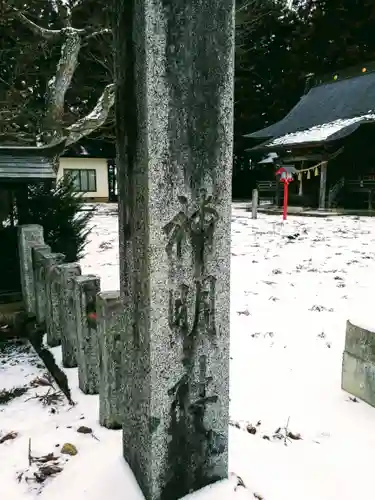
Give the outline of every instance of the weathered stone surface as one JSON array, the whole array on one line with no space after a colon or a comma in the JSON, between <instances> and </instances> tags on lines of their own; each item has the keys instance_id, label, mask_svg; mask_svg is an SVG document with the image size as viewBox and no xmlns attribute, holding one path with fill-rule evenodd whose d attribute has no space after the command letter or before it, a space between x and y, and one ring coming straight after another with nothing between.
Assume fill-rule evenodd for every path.
<instances>
[{"instance_id":1,"label":"weathered stone surface","mask_svg":"<svg viewBox=\"0 0 375 500\"><path fill-rule=\"evenodd\" d=\"M365 361L369 361L375 364L375 333L367 330L359 326L353 324L349 321L347 321L346 329L345 348L346 351L354 356L359 358Z\"/></svg>"},{"instance_id":2,"label":"weathered stone surface","mask_svg":"<svg viewBox=\"0 0 375 500\"><path fill-rule=\"evenodd\" d=\"M347 320L345 344L345 349L343 357L342 372L342 389L374 406L375 406L375 332L372 332Z\"/></svg>"},{"instance_id":3,"label":"weathered stone surface","mask_svg":"<svg viewBox=\"0 0 375 500\"><path fill-rule=\"evenodd\" d=\"M99 394L99 350L97 326L96 311L96 296L100 291L100 277L93 275L83 275L74 278L74 291L75 319L77 331L77 355L79 382L79 388L86 394Z\"/></svg>"},{"instance_id":4,"label":"weathered stone surface","mask_svg":"<svg viewBox=\"0 0 375 500\"><path fill-rule=\"evenodd\" d=\"M51 254L51 250L50 246L46 245L39 245L32 248L32 257L34 273L35 299L35 309L36 319L39 324L43 323L45 319L46 309L46 288L45 275L43 261L45 255Z\"/></svg>"},{"instance_id":5,"label":"weathered stone surface","mask_svg":"<svg viewBox=\"0 0 375 500\"><path fill-rule=\"evenodd\" d=\"M77 330L74 297L74 283L73 279L81 274L81 269L79 263L68 263L57 266L59 274L60 298L60 311L61 333L62 363L65 368L70 368L77 367Z\"/></svg>"},{"instance_id":6,"label":"weathered stone surface","mask_svg":"<svg viewBox=\"0 0 375 500\"><path fill-rule=\"evenodd\" d=\"M32 255L32 247L39 245L44 245L43 232L42 226L38 225L22 225L18 227L18 247L20 262L21 282L23 299L26 311L31 314L35 314L35 292L34 277Z\"/></svg>"},{"instance_id":7,"label":"weathered stone surface","mask_svg":"<svg viewBox=\"0 0 375 500\"><path fill-rule=\"evenodd\" d=\"M234 39L234 1L140 0L136 2L117 0L118 17L115 29L117 84L117 131L119 179L121 294L125 303L122 326L124 398L123 440L124 454L136 477L147 500L175 500L218 479L226 477L228 472L229 336L230 270L230 241Z\"/></svg>"},{"instance_id":8,"label":"weathered stone surface","mask_svg":"<svg viewBox=\"0 0 375 500\"><path fill-rule=\"evenodd\" d=\"M375 408L375 362L363 360L346 351L343 353L342 376L342 389L366 402Z\"/></svg>"},{"instance_id":9,"label":"weathered stone surface","mask_svg":"<svg viewBox=\"0 0 375 500\"><path fill-rule=\"evenodd\" d=\"M101 425L113 429L121 427L122 421L122 403L123 399L122 370L122 355L121 323L123 308L119 292L113 291L111 292L102 292L97 295L97 331L99 343L99 399L100 403L99 420Z\"/></svg>"},{"instance_id":10,"label":"weathered stone surface","mask_svg":"<svg viewBox=\"0 0 375 500\"><path fill-rule=\"evenodd\" d=\"M48 255L45 255L42 261L46 283L46 318L45 316L47 335L47 344L51 347L55 347L61 344L61 332L60 309L60 290L58 266L62 263L65 257L62 253L53 253Z\"/></svg>"}]
</instances>

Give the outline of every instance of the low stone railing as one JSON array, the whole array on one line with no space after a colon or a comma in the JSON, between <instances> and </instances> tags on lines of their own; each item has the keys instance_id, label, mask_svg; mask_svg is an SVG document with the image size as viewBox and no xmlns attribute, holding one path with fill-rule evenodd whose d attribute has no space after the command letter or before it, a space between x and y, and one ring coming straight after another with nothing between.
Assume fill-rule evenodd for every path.
<instances>
[{"instance_id":1,"label":"low stone railing","mask_svg":"<svg viewBox=\"0 0 375 500\"><path fill-rule=\"evenodd\" d=\"M26 312L31 316L35 316L37 323L45 327L47 343L50 347L61 346L63 368L73 368L78 367L79 387L84 394L99 394L100 403L99 418L101 425L110 428L121 428L120 416L121 412L121 347L118 323L121 317L121 304L119 292L100 292L100 277L93 275L82 275L80 265L76 263L64 263L65 255L58 253L53 253L50 247L44 243L42 226L36 225L25 225L18 228L19 249L22 289Z\"/></svg>"}]
</instances>

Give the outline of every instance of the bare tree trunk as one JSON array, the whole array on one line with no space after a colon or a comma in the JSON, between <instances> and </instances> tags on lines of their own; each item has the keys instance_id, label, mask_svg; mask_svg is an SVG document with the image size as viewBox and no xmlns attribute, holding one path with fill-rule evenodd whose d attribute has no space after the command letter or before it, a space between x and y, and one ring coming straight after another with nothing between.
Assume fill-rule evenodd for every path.
<instances>
[{"instance_id":1,"label":"bare tree trunk","mask_svg":"<svg viewBox=\"0 0 375 500\"><path fill-rule=\"evenodd\" d=\"M46 95L46 112L43 127L42 141L46 144L53 142L59 142L64 137L64 126L63 121L65 101L65 95L71 84L73 76L78 64L78 58L81 47L81 36L77 31L72 28L64 28L61 33L63 39L60 57L55 75L49 80Z\"/></svg>"}]
</instances>

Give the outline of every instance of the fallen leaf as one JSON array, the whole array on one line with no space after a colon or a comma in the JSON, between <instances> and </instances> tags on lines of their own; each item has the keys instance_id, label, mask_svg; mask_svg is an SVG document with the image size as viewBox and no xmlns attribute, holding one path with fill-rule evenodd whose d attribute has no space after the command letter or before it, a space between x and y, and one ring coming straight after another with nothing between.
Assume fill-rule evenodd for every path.
<instances>
[{"instance_id":1,"label":"fallen leaf","mask_svg":"<svg viewBox=\"0 0 375 500\"><path fill-rule=\"evenodd\" d=\"M254 498L256 498L258 500L265 500L263 499L265 498L260 495L256 493L253 494Z\"/></svg>"},{"instance_id":2,"label":"fallen leaf","mask_svg":"<svg viewBox=\"0 0 375 500\"><path fill-rule=\"evenodd\" d=\"M77 455L78 451L76 447L73 444L69 443L65 443L61 449L61 453L63 454L67 454L71 456L73 456Z\"/></svg>"},{"instance_id":3,"label":"fallen leaf","mask_svg":"<svg viewBox=\"0 0 375 500\"><path fill-rule=\"evenodd\" d=\"M11 431L0 438L0 444L2 444L7 441L15 439L18 435L18 433L13 431Z\"/></svg>"},{"instance_id":4,"label":"fallen leaf","mask_svg":"<svg viewBox=\"0 0 375 500\"><path fill-rule=\"evenodd\" d=\"M289 431L287 435L287 437L293 440L302 440L302 438L300 434L299 433L295 434L293 432Z\"/></svg>"},{"instance_id":5,"label":"fallen leaf","mask_svg":"<svg viewBox=\"0 0 375 500\"><path fill-rule=\"evenodd\" d=\"M80 426L77 430L78 433L87 434L92 434L92 432L93 432L91 428L84 426Z\"/></svg>"}]
</instances>

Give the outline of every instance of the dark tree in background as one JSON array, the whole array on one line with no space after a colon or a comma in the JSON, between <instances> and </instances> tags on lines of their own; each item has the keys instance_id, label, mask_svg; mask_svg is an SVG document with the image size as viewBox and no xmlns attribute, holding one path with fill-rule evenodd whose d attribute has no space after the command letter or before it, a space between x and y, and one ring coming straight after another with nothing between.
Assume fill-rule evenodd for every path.
<instances>
[{"instance_id":1,"label":"dark tree in background","mask_svg":"<svg viewBox=\"0 0 375 500\"><path fill-rule=\"evenodd\" d=\"M308 73L323 74L335 71L369 61L375 60L375 39L374 35L375 17L375 3L371 0L295 0L294 4L299 22L296 27L292 51L300 57L300 65L304 72Z\"/></svg>"},{"instance_id":2,"label":"dark tree in background","mask_svg":"<svg viewBox=\"0 0 375 500\"><path fill-rule=\"evenodd\" d=\"M112 35L109 23L109 2L105 5L89 0L55 0L48 2L41 0L32 0L26 3L21 0L3 0L1 4L0 27L1 32L0 47L0 141L5 142L43 143L47 144L66 138L68 146L102 128L108 119L112 117L112 108L114 101L114 86L112 80Z\"/></svg>"},{"instance_id":3,"label":"dark tree in background","mask_svg":"<svg viewBox=\"0 0 375 500\"><path fill-rule=\"evenodd\" d=\"M42 183L29 187L30 193L28 208L27 213L22 221L23 224L39 224L43 226L44 232L44 240L51 248L53 252L63 253L66 257L65 262L76 262L84 256L84 250L88 241L88 237L91 231L90 222L95 212L95 208L86 206L84 210L81 210L83 199L82 194L75 193L73 181L68 178L62 178L56 185L51 187L48 183Z\"/></svg>"},{"instance_id":4,"label":"dark tree in background","mask_svg":"<svg viewBox=\"0 0 375 500\"><path fill-rule=\"evenodd\" d=\"M235 80L235 126L233 180L233 197L249 197L255 184L255 173L250 171L249 158L245 150L250 145L243 135L264 127L282 118L297 101L304 88L303 72L297 65L291 49L295 28L298 23L297 13L288 8L285 1L265 0L243 0L237 4L236 23L236 57Z\"/></svg>"}]
</instances>

